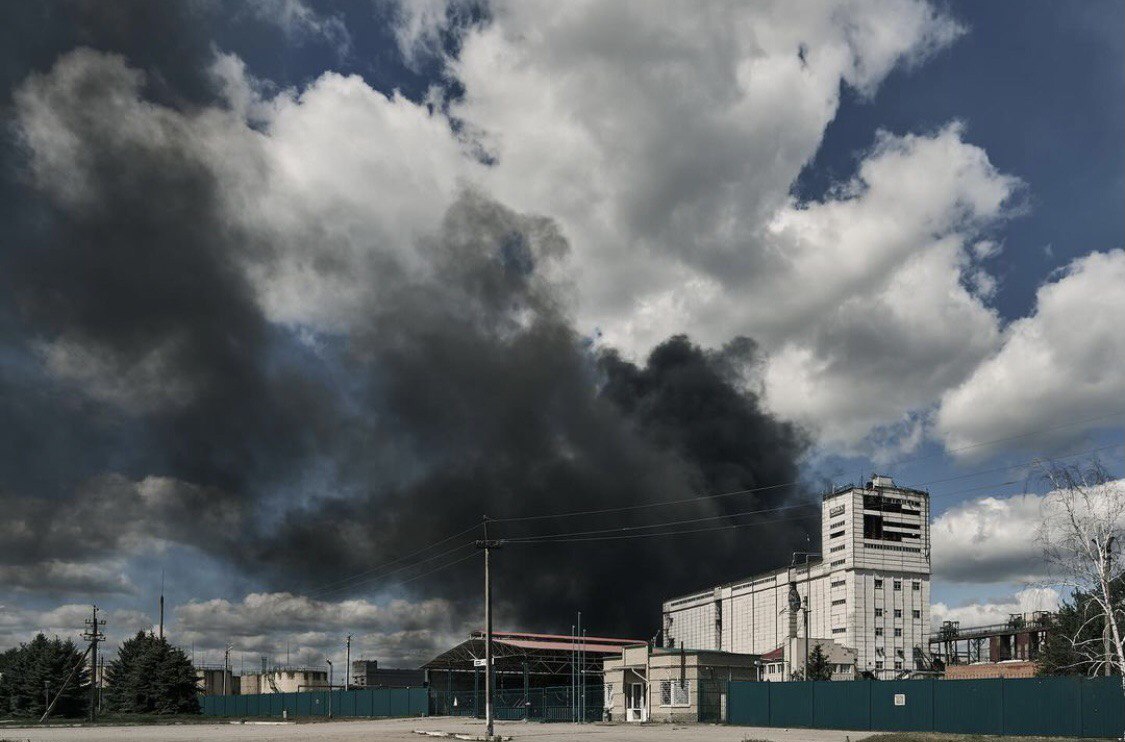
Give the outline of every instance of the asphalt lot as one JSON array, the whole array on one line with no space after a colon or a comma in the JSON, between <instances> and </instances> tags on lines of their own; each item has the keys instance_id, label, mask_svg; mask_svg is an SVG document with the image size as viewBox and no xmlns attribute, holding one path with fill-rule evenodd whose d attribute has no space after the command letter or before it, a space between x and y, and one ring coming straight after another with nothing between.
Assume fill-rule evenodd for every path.
<instances>
[{"instance_id":1,"label":"asphalt lot","mask_svg":"<svg viewBox=\"0 0 1125 742\"><path fill-rule=\"evenodd\" d=\"M358 742L362 740L384 740L396 742L421 742L438 738L413 733L417 729L476 735L484 735L483 721L431 717L418 719L372 720L292 724L197 724L173 726L148 726L25 728L0 727L0 740L40 742L180 742L188 740L252 740L256 742L284 742L312 739L328 742ZM857 732L663 724L639 725L617 724L596 724L582 725L554 723L497 722L496 733L517 740L559 740L588 739L592 742L689 742L695 740L710 742L742 742L746 740L767 740L775 742L854 742L868 736L871 732Z\"/></svg>"}]
</instances>

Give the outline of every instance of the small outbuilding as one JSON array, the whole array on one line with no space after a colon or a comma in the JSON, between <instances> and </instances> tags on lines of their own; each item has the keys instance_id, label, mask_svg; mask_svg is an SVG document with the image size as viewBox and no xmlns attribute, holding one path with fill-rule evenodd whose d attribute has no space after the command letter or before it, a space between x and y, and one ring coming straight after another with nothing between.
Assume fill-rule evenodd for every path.
<instances>
[{"instance_id":1,"label":"small outbuilding","mask_svg":"<svg viewBox=\"0 0 1125 742\"><path fill-rule=\"evenodd\" d=\"M624 648L620 658L606 659L603 666L606 718L613 721L719 722L725 717L727 685L729 681L760 680L761 662L759 656L712 650L700 650L680 648L652 648L642 643Z\"/></svg>"}]
</instances>

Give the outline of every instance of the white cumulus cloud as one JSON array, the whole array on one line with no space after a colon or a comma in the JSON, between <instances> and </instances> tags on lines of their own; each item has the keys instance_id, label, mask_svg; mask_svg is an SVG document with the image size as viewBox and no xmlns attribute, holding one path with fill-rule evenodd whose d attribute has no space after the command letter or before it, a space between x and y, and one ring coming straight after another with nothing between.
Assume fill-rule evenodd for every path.
<instances>
[{"instance_id":1,"label":"white cumulus cloud","mask_svg":"<svg viewBox=\"0 0 1125 742\"><path fill-rule=\"evenodd\" d=\"M1035 314L1015 321L1005 330L1002 347L961 383L944 394L937 417L937 430L948 447L956 448L1058 426L1060 422L1092 420L1086 428L1120 424L1125 403L1125 324L1119 319L1125 315L1125 249L1095 253L1072 261L1054 281L1046 283L1038 290ZM1055 437L1064 438L1083 432L1083 425L1054 430ZM1041 435L1033 439L1037 445L1047 439Z\"/></svg>"}]
</instances>

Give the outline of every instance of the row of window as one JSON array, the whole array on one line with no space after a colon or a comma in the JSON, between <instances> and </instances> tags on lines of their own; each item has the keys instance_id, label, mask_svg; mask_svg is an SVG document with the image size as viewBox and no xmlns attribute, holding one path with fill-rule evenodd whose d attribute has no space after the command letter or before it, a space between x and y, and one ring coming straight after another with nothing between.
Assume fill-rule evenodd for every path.
<instances>
[{"instance_id":1,"label":"row of window","mask_svg":"<svg viewBox=\"0 0 1125 742\"><path fill-rule=\"evenodd\" d=\"M893 580L893 591L902 591L903 584L901 580ZM884 582L883 578L874 578L874 585L875 589L880 589L884 587ZM921 582L917 581L912 581L912 590L917 591L921 591Z\"/></svg>"},{"instance_id":2,"label":"row of window","mask_svg":"<svg viewBox=\"0 0 1125 742\"><path fill-rule=\"evenodd\" d=\"M884 613L884 608L874 608L875 617L878 618L883 617ZM894 609L893 614L895 618L903 618L903 610L899 609ZM912 618L917 619L921 619L921 611L915 608L912 612Z\"/></svg>"},{"instance_id":3,"label":"row of window","mask_svg":"<svg viewBox=\"0 0 1125 742\"><path fill-rule=\"evenodd\" d=\"M883 544L875 544L865 543L864 547L868 549L913 553L921 553L921 549L916 547L906 547Z\"/></svg>"}]
</instances>

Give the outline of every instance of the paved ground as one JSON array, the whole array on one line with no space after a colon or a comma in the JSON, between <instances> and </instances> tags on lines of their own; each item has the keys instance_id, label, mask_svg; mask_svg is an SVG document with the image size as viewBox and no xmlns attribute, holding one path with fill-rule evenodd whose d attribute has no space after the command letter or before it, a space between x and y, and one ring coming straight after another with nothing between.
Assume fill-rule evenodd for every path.
<instances>
[{"instance_id":1,"label":"paved ground","mask_svg":"<svg viewBox=\"0 0 1125 742\"><path fill-rule=\"evenodd\" d=\"M437 738L412 733L416 729L483 735L483 722L467 719L431 718L411 719L267 725L197 724L174 726L142 726L55 728L12 728L0 725L0 739L37 742L183 742L189 740L220 740L264 742L283 742L312 739L328 742L359 742L364 739L392 742L428 742ZM593 742L736 742L747 740L766 740L773 742L853 742L869 736L871 732L854 732L691 725L657 724L648 725L602 724L581 725L556 723L497 722L497 733L514 739L547 742L570 740L589 740Z\"/></svg>"}]
</instances>

